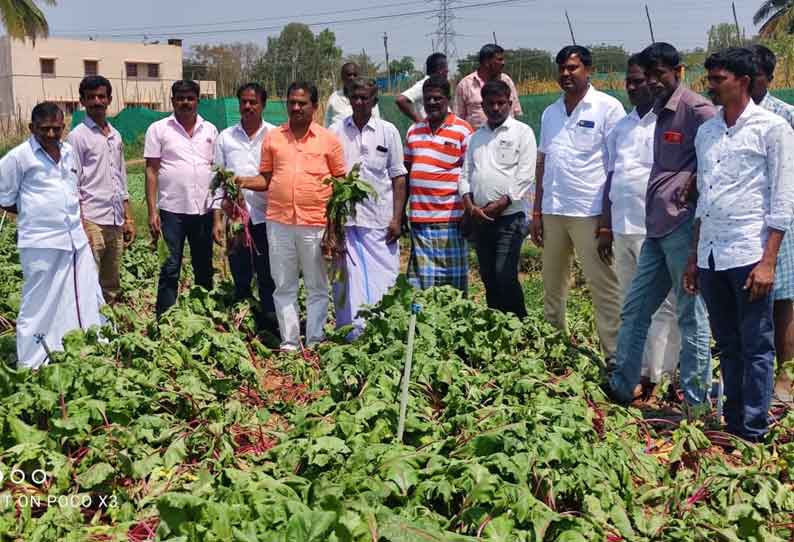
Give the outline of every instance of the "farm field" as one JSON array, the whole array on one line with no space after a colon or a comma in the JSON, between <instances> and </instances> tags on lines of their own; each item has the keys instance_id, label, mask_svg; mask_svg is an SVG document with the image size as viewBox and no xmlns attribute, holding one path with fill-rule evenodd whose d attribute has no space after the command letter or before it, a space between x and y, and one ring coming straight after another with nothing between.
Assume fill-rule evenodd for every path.
<instances>
[{"instance_id":1,"label":"farm field","mask_svg":"<svg viewBox=\"0 0 794 542\"><path fill-rule=\"evenodd\" d=\"M766 445L752 446L729 440L712 419L686 421L671 404L657 404L658 412L609 405L598 386L601 370L587 293L578 286L570 297L571 341L544 323L536 252L526 250L523 281L530 316L523 321L485 308L480 283L475 280L470 300L447 288L416 293L402 281L371 314L367 330L358 342L346 345L338 332L315 353L285 354L272 351L256 334L255 305L232 303L229 281L222 281L211 294L191 286L187 272L178 304L157 327L151 318L159 256L142 238L124 255L124 301L107 314L112 323L98 332L72 333L54 363L37 373L18 372L0 363L0 472L4 475L0 497L0 541L240 541L316 542L633 541L788 541L794 538L794 415L779 413ZM11 222L0 233L0 357L7 362L14 354L13 320L18 307L21 278ZM404 443L396 440L400 386L410 306L420 304Z\"/></svg>"}]
</instances>

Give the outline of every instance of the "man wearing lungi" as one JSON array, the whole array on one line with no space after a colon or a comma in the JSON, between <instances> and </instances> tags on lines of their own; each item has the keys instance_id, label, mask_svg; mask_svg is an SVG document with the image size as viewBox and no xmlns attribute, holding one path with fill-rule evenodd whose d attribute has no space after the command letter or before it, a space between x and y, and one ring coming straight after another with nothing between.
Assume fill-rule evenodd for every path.
<instances>
[{"instance_id":1,"label":"man wearing lungi","mask_svg":"<svg viewBox=\"0 0 794 542\"><path fill-rule=\"evenodd\" d=\"M375 305L395 282L400 269L399 240L406 200L406 171L400 134L393 124L371 115L377 100L377 86L373 80L359 78L352 82L349 90L353 114L345 119L334 124L331 129L338 137L344 149L346 166L349 171L357 163L361 165L360 176L376 189L377 195L357 205L355 216L350 218L346 226L346 251L342 280L334 284L334 298L336 310L336 322L338 327L353 323L355 327L351 339L363 331L363 320L356 317L361 305Z\"/></svg>"},{"instance_id":2,"label":"man wearing lungi","mask_svg":"<svg viewBox=\"0 0 794 542\"><path fill-rule=\"evenodd\" d=\"M33 108L30 128L32 136L0 159L0 208L17 215L18 244L23 275L22 301L17 321L17 347L18 367L37 368L47 362L46 346L51 350L62 350L62 337L69 331L100 324L100 307L104 304L94 258L81 222L78 183L79 164L71 146L60 141L64 126L63 113L54 102L43 102Z\"/></svg>"},{"instance_id":3,"label":"man wearing lungi","mask_svg":"<svg viewBox=\"0 0 794 542\"><path fill-rule=\"evenodd\" d=\"M468 123L449 111L450 86L445 77L433 75L423 84L423 99L427 118L411 126L406 137L405 162L409 172L409 207L411 230L411 252L408 269L409 282L416 287L424 289L434 286L451 285L466 292L468 281L468 246L459 225L464 212L462 199L457 190L462 165L472 128Z\"/></svg>"}]
</instances>

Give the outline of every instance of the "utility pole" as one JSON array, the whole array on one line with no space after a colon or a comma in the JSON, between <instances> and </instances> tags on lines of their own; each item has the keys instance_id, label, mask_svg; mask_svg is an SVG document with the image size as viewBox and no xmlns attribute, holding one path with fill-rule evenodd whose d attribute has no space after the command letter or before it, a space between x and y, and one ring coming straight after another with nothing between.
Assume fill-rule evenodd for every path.
<instances>
[{"instance_id":1,"label":"utility pole","mask_svg":"<svg viewBox=\"0 0 794 542\"><path fill-rule=\"evenodd\" d=\"M495 31L492 32L493 38L493 43L498 45L497 37L496 36Z\"/></svg>"},{"instance_id":2,"label":"utility pole","mask_svg":"<svg viewBox=\"0 0 794 542\"><path fill-rule=\"evenodd\" d=\"M572 43L574 45L576 45L576 42L572 25L572 24L566 8L565 13L565 15L569 29L571 37Z\"/></svg>"},{"instance_id":3,"label":"utility pole","mask_svg":"<svg viewBox=\"0 0 794 542\"><path fill-rule=\"evenodd\" d=\"M737 39L739 47L743 46L743 41L742 36L739 25L738 20L735 4L735 2L732 2L732 9L737 35Z\"/></svg>"},{"instance_id":4,"label":"utility pole","mask_svg":"<svg viewBox=\"0 0 794 542\"><path fill-rule=\"evenodd\" d=\"M387 83L387 92L391 92L391 75L389 59L388 44L388 37L386 31L383 34L383 39L385 54L386 63Z\"/></svg>"},{"instance_id":5,"label":"utility pole","mask_svg":"<svg viewBox=\"0 0 794 542\"><path fill-rule=\"evenodd\" d=\"M654 35L654 33L651 19L648 6L646 3L645 8L646 16L648 21L651 39L651 43L655 43L656 41Z\"/></svg>"}]
</instances>

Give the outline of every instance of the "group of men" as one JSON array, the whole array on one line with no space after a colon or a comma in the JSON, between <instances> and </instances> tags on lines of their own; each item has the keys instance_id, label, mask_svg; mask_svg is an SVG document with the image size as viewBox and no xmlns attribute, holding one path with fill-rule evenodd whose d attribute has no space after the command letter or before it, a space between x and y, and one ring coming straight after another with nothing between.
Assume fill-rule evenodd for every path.
<instances>
[{"instance_id":1,"label":"group of men","mask_svg":"<svg viewBox=\"0 0 794 542\"><path fill-rule=\"evenodd\" d=\"M775 56L763 46L722 50L706 60L710 101L681 84L683 67L674 46L656 42L628 60L626 87L633 109L627 116L621 102L591 86L592 54L583 46L565 46L556 57L562 96L543 112L539 147L531 127L515 119L522 113L514 83L504 72L504 49L491 43L480 50L478 70L460 80L453 101L446 58L437 52L426 59L426 77L396 99L399 109L413 121L403 142L396 127L378 115L378 87L352 64L342 66L343 88L328 99L324 127L314 121L320 96L311 82L294 82L287 90L288 123L275 127L262 119L268 94L257 82L238 88L241 122L220 132L198 114L199 88L194 81L177 81L172 87L173 114L147 128L144 149L149 230L153 240L163 239L169 254L160 271L156 307L158 318L176 302L186 240L197 285L213 288L213 240L222 245L232 205L210 189L214 166L233 171L249 221L250 242L228 256L238 299L250 297L255 276L264 325L279 334L283 351L311 347L323 340L332 286L337 326L351 325L351 341L365 328L359 309L376 303L395 282L400 269L399 239L410 222L409 281L420 289L444 284L467 290L469 241L474 245L489 307L522 316L527 315L517 269L528 224L534 242L543 247L544 317L563 331L572 258L577 255L592 296L599 339L611 370L605 392L623 404L652 391L662 374L679 370L685 405L695 407L709 400L711 381L710 327L717 344L727 398L725 413L729 431L753 441L766 432L776 347L779 360L794 358L794 251L788 230L794 217L793 108L768 94L775 67ZM99 306L119 298L119 255L134 236L121 137L105 118L113 94L109 80L93 75L79 85L86 118L62 144L63 116L55 104L45 102L32 110L31 137L0 160L0 207L18 214L19 245L25 283L17 328L19 365L39 367L68 330L100 323ZM377 195L359 204L347 224L342 277L331 286L321 246L331 188L323 181L349 172L356 164ZM305 342L301 337L298 290L303 276L307 308Z\"/></svg>"}]
</instances>

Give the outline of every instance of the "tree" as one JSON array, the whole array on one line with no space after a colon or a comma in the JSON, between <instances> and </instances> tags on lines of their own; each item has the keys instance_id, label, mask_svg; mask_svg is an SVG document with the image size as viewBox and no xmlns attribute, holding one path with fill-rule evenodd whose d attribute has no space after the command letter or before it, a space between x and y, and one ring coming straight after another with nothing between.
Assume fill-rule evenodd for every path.
<instances>
[{"instance_id":1,"label":"tree","mask_svg":"<svg viewBox=\"0 0 794 542\"><path fill-rule=\"evenodd\" d=\"M586 47L591 51L593 59L593 69L595 73L602 73L606 74L625 71L630 54L622 46L602 44L597 44Z\"/></svg>"},{"instance_id":2,"label":"tree","mask_svg":"<svg viewBox=\"0 0 794 542\"><path fill-rule=\"evenodd\" d=\"M380 63L375 62L372 58L367 55L366 51L362 49L361 53L347 55L344 59L344 63L351 62L355 63L359 69L359 75L367 77L376 77L380 68ZM334 74L335 80L338 74Z\"/></svg>"},{"instance_id":3,"label":"tree","mask_svg":"<svg viewBox=\"0 0 794 542\"><path fill-rule=\"evenodd\" d=\"M415 70L414 59L411 57L404 56L399 60L392 60L389 64L389 70L392 77L401 76L410 77Z\"/></svg>"},{"instance_id":4,"label":"tree","mask_svg":"<svg viewBox=\"0 0 794 542\"><path fill-rule=\"evenodd\" d=\"M278 37L269 37L267 43L267 51L256 61L251 73L265 85L269 93L275 96L284 96L290 83L297 80L309 80L326 90L332 86L339 70L342 52L336 45L335 34L327 29L315 35L307 25L300 23L290 23L284 27Z\"/></svg>"},{"instance_id":5,"label":"tree","mask_svg":"<svg viewBox=\"0 0 794 542\"><path fill-rule=\"evenodd\" d=\"M23 40L29 38L35 43L36 38L43 38L49 36L49 28L45 16L34 0L0 0L0 19L8 34L11 38ZM41 0L44 4L52 6L56 5L56 0Z\"/></svg>"},{"instance_id":6,"label":"tree","mask_svg":"<svg viewBox=\"0 0 794 542\"><path fill-rule=\"evenodd\" d=\"M708 32L707 45L707 52L710 53L734 46L740 46L744 42L743 37L738 35L737 29L735 25L730 23L719 23L721 24L711 26Z\"/></svg>"},{"instance_id":7,"label":"tree","mask_svg":"<svg viewBox=\"0 0 794 542\"><path fill-rule=\"evenodd\" d=\"M208 79L216 82L218 96L233 96L240 84L251 79L253 75L253 70L259 59L264 55L264 51L253 42L214 45L197 45L192 48L188 57L183 64L183 75L190 79Z\"/></svg>"},{"instance_id":8,"label":"tree","mask_svg":"<svg viewBox=\"0 0 794 542\"><path fill-rule=\"evenodd\" d=\"M761 25L759 32L760 36L765 38L794 33L794 0L765 0L758 9L753 17L753 22L756 26Z\"/></svg>"}]
</instances>

